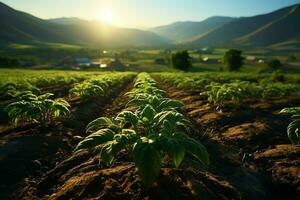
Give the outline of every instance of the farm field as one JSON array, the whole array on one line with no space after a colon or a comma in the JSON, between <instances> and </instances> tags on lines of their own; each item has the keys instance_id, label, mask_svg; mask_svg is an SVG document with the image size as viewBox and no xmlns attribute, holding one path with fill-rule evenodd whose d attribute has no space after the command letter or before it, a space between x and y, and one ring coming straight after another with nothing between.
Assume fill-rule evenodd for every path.
<instances>
[{"instance_id":1,"label":"farm field","mask_svg":"<svg viewBox=\"0 0 300 200\"><path fill-rule=\"evenodd\" d=\"M167 72L155 73L80 71L0 70L0 116L0 199L88 199L272 199L298 199L300 194L300 138L297 130L288 124L299 123L299 108L291 110L285 108L300 107L300 75L276 73L271 74L211 72L195 73ZM292 115L296 115L293 122Z\"/></svg>"}]
</instances>

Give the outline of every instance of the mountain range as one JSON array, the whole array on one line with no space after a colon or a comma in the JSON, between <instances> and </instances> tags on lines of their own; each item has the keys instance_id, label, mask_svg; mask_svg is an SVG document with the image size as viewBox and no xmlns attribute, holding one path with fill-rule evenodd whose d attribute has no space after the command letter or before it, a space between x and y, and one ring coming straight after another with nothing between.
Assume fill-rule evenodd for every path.
<instances>
[{"instance_id":1,"label":"mountain range","mask_svg":"<svg viewBox=\"0 0 300 200\"><path fill-rule=\"evenodd\" d=\"M135 29L114 27L97 21L90 21L74 18L66 19L66 18L46 20L41 19L26 13L15 10L0 2L0 43L8 44L11 43L24 43L39 42L64 43L91 46L111 47L132 46L132 47L139 46L160 46L168 44L168 40L152 32Z\"/></svg>"},{"instance_id":2,"label":"mountain range","mask_svg":"<svg viewBox=\"0 0 300 200\"><path fill-rule=\"evenodd\" d=\"M236 20L236 18L228 17L224 17L214 16L216 17L211 17L204 20L200 22L184 21L186 22L176 22L169 25L156 27L150 30L157 34L170 39L172 42L177 43L184 43L184 41L187 41L200 35L205 34L211 31L221 27L226 24L235 20Z\"/></svg>"},{"instance_id":3,"label":"mountain range","mask_svg":"<svg viewBox=\"0 0 300 200\"><path fill-rule=\"evenodd\" d=\"M207 46L218 47L241 47L249 48L254 47L287 48L296 48L300 49L300 4L298 4L277 10L273 12L266 14L249 17L239 17L241 18L219 16L211 17L199 22L176 22L168 25L156 27L147 30L143 30L117 27L105 24L98 21L90 21L77 18L61 18L45 20L14 9L0 2L0 44L41 42L74 44L78 45L110 48L117 47L169 47L174 45L195 48Z\"/></svg>"}]
</instances>

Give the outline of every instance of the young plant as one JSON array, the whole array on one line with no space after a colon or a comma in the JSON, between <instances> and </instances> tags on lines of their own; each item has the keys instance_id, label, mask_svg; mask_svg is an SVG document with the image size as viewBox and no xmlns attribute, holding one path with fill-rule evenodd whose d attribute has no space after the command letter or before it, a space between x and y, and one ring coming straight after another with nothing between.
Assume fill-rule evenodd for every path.
<instances>
[{"instance_id":1,"label":"young plant","mask_svg":"<svg viewBox=\"0 0 300 200\"><path fill-rule=\"evenodd\" d=\"M94 83L89 81L85 81L82 83L78 83L70 90L70 94L77 96L84 100L88 100L90 98L94 96L99 96L105 94L105 89L108 87L108 83L104 82L98 82L98 84L94 84Z\"/></svg>"},{"instance_id":2,"label":"young plant","mask_svg":"<svg viewBox=\"0 0 300 200\"><path fill-rule=\"evenodd\" d=\"M91 122L87 127L87 131L95 131L78 144L75 150L98 147L100 149L100 163L111 165L119 153L124 150L128 152L132 157L139 174L142 180L146 186L151 186L159 174L163 161L164 155L168 155L173 161L175 167L179 167L186 154L194 155L202 163L207 166L209 162L208 154L204 146L195 140L187 136L184 131L191 129L191 123L180 113L173 111L164 111L157 113L151 105L146 105L144 109L139 112L123 111L117 117L112 119L101 117Z\"/></svg>"},{"instance_id":3,"label":"young plant","mask_svg":"<svg viewBox=\"0 0 300 200\"><path fill-rule=\"evenodd\" d=\"M109 73L105 74L106 73L99 75L86 80L81 83L79 83L75 84L73 88L69 91L70 95L73 95L78 96L84 101L88 100L93 97L98 96L105 95L109 89L114 86L123 82L127 80L135 75L134 73L123 73L115 74Z\"/></svg>"},{"instance_id":4,"label":"young plant","mask_svg":"<svg viewBox=\"0 0 300 200\"><path fill-rule=\"evenodd\" d=\"M245 98L249 95L249 90L250 86L248 82L236 81L235 82L227 83L223 83L225 84L214 82L207 86L208 90L208 91L200 93L200 95L207 95L208 97L208 101L213 104L216 108L217 110L222 108L226 102L231 101L236 105L238 105L243 102Z\"/></svg>"},{"instance_id":5,"label":"young plant","mask_svg":"<svg viewBox=\"0 0 300 200\"><path fill-rule=\"evenodd\" d=\"M165 156L168 155L174 163L175 167L179 167L183 160L186 154L190 154L196 158L206 166L209 164L209 158L205 147L195 140L186 135L192 128L190 121L183 115L177 111L182 105L180 102L162 97L162 91L154 89L155 83L148 74L143 73L138 76L134 92L128 95L135 94L134 98L128 104L135 105L137 108L135 112L127 111L123 111L114 118L107 118L103 117L96 119L87 125L86 131L93 133L87 137L77 145L75 151L82 149L100 148L100 162L110 166L121 151L125 151L129 153L133 159L138 172L143 182L147 187L151 186L159 174Z\"/></svg>"},{"instance_id":6,"label":"young plant","mask_svg":"<svg viewBox=\"0 0 300 200\"><path fill-rule=\"evenodd\" d=\"M299 144L300 142L300 107L294 107L290 108L286 108L280 111L282 112L279 113L285 113L292 114L292 122L288 125L287 129L287 133L288 137L293 144Z\"/></svg>"},{"instance_id":7,"label":"young plant","mask_svg":"<svg viewBox=\"0 0 300 200\"><path fill-rule=\"evenodd\" d=\"M38 96L29 92L19 97L20 100L16 102L10 104L5 107L5 110L12 121L16 126L20 118L32 122L38 122L42 128L46 127L46 123L58 117L62 116L66 116L70 114L69 108L70 106L68 102L62 99L48 99L54 94L48 93Z\"/></svg>"}]
</instances>

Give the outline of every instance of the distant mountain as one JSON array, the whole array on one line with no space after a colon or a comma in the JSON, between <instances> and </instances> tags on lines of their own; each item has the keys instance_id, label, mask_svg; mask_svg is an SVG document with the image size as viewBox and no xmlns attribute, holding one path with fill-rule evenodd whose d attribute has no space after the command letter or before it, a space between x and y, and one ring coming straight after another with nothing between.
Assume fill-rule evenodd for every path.
<instances>
[{"instance_id":1,"label":"distant mountain","mask_svg":"<svg viewBox=\"0 0 300 200\"><path fill-rule=\"evenodd\" d=\"M255 47L259 46L263 47L270 46L276 46L276 44L287 44L289 40L294 42L292 43L296 45L300 38L300 4L298 4L293 6L287 7L268 14L260 15L252 17L246 17L240 18L225 25L217 29L211 31L194 39L192 39L186 43L187 45L202 46L219 46L226 47L234 46Z\"/></svg>"},{"instance_id":2,"label":"distant mountain","mask_svg":"<svg viewBox=\"0 0 300 200\"><path fill-rule=\"evenodd\" d=\"M142 31L137 29L121 28L111 26L95 21L88 21L75 18L64 18L48 20L44 20L33 16L29 14L15 10L0 2L0 43L37 42L48 42L63 43L103 47L126 47L155 46L168 45L168 40L149 31Z\"/></svg>"},{"instance_id":3,"label":"distant mountain","mask_svg":"<svg viewBox=\"0 0 300 200\"><path fill-rule=\"evenodd\" d=\"M90 22L88 20L84 20L79 18L73 17L61 17L63 18L58 18L48 19L47 21L51 22L55 24L66 25L72 25L77 24Z\"/></svg>"},{"instance_id":4,"label":"distant mountain","mask_svg":"<svg viewBox=\"0 0 300 200\"><path fill-rule=\"evenodd\" d=\"M217 47L238 47L236 48L256 47L260 48L265 47L277 49L300 49L300 4L284 8L267 14L250 17L246 17L236 18L215 16L200 22L177 22L169 25L157 27L146 31L135 29L115 27L96 21L90 21L77 18L61 18L44 20L23 12L15 10L0 2L0 44L44 42L51 43L62 43L106 48L121 47L170 47L171 43L180 45L187 48L208 46Z\"/></svg>"},{"instance_id":5,"label":"distant mountain","mask_svg":"<svg viewBox=\"0 0 300 200\"><path fill-rule=\"evenodd\" d=\"M189 21L183 22L178 22L163 26L156 27L150 30L157 34L170 39L178 43L186 40L190 40L190 39L206 33L213 30L218 28L226 24L235 20L236 20L236 18L228 17L214 16L216 17L211 17L199 22L193 22Z\"/></svg>"}]
</instances>

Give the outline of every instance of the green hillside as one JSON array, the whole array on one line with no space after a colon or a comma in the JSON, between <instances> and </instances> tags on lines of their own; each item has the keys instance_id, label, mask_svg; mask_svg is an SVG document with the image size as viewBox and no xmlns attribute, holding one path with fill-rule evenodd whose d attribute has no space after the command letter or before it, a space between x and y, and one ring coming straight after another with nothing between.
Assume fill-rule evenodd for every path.
<instances>
[{"instance_id":1,"label":"green hillside","mask_svg":"<svg viewBox=\"0 0 300 200\"><path fill-rule=\"evenodd\" d=\"M211 17L207 19L200 22L193 22L189 21L183 22L176 22L172 24L153 28L152 31L164 37L168 38L177 43L180 42L191 39L192 38L218 28L226 24L235 20L237 18L214 16L216 17Z\"/></svg>"},{"instance_id":2,"label":"green hillside","mask_svg":"<svg viewBox=\"0 0 300 200\"><path fill-rule=\"evenodd\" d=\"M273 45L277 43L280 43L297 38L298 38L299 34L299 24L300 15L299 4L291 7L284 8L268 14L251 17L246 17L240 18L221 27L215 30L213 30L187 43L190 45L199 46L207 46L205 45L214 46L258 46Z\"/></svg>"},{"instance_id":3,"label":"green hillside","mask_svg":"<svg viewBox=\"0 0 300 200\"><path fill-rule=\"evenodd\" d=\"M121 28L111 26L95 21L75 20L74 23L67 23L63 24L55 23L50 20L43 20L28 14L13 9L0 2L0 24L1 28L0 33L0 41L2 44L17 43L43 42L56 43L62 43L82 45L108 47L141 46L159 46L168 44L168 40L148 31L142 31L137 29Z\"/></svg>"}]
</instances>

